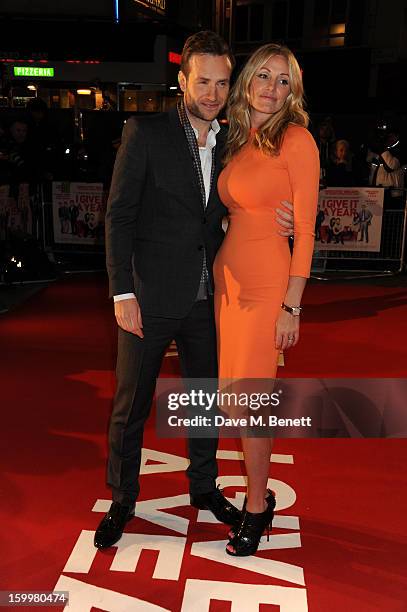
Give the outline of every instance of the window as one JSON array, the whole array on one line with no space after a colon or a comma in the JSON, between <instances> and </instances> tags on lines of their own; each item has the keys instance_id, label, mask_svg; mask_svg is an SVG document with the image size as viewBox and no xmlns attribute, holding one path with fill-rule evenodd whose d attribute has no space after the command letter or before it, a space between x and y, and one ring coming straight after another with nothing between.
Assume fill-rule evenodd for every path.
<instances>
[{"instance_id":1,"label":"window","mask_svg":"<svg viewBox=\"0 0 407 612\"><path fill-rule=\"evenodd\" d=\"M345 42L346 31L349 13L350 0L315 0L314 5L314 25L313 32L314 46L344 46Z\"/></svg>"}]
</instances>

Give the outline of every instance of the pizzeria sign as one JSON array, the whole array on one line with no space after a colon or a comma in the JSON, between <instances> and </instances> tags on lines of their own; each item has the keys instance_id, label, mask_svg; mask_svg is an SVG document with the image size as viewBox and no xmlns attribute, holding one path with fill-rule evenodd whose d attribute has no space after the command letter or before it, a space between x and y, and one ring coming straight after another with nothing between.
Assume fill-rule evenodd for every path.
<instances>
[{"instance_id":1,"label":"pizzeria sign","mask_svg":"<svg viewBox=\"0 0 407 612\"><path fill-rule=\"evenodd\" d=\"M29 77L50 78L54 77L54 67L45 67L23 66L13 66L13 72L14 76L19 77Z\"/></svg>"}]
</instances>

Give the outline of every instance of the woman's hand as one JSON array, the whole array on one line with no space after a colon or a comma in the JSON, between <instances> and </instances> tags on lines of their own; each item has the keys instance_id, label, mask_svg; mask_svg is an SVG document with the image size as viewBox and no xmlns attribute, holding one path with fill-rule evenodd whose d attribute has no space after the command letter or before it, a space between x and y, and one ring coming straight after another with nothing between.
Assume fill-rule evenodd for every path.
<instances>
[{"instance_id":1,"label":"woman's hand","mask_svg":"<svg viewBox=\"0 0 407 612\"><path fill-rule=\"evenodd\" d=\"M298 343L299 337L299 316L295 316L282 309L276 323L276 348L282 350L293 347Z\"/></svg>"}]
</instances>

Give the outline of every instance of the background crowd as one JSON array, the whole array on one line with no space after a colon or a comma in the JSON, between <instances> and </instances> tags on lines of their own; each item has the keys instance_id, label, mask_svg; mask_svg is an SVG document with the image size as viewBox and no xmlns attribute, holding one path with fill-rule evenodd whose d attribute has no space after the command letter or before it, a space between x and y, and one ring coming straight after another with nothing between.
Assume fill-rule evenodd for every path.
<instances>
[{"instance_id":1,"label":"background crowd","mask_svg":"<svg viewBox=\"0 0 407 612\"><path fill-rule=\"evenodd\" d=\"M52 180L99 181L109 186L116 153L119 146L122 126L130 113L106 112L71 115L69 120L62 118L60 113L53 113L41 99L35 97L19 115L4 116L0 112L0 185L23 182L33 183ZM311 131L319 148L321 163L321 187L332 186L379 186L403 189L407 151L403 135L405 128L399 118L370 118L361 130L356 117L351 117L347 126L342 117L338 122L334 117L311 117Z\"/></svg>"},{"instance_id":2,"label":"background crowd","mask_svg":"<svg viewBox=\"0 0 407 612\"><path fill-rule=\"evenodd\" d=\"M320 151L321 167L321 186L363 186L368 185L381 187L404 188L404 169L402 165L402 144L399 132L395 126L381 120L366 135L366 141L353 148L349 140L342 137L337 138L334 123L331 117L327 117L319 123L314 135Z\"/></svg>"},{"instance_id":3,"label":"background crowd","mask_svg":"<svg viewBox=\"0 0 407 612\"><path fill-rule=\"evenodd\" d=\"M99 112L89 111L74 112L49 109L41 98L33 98L24 109L0 109L0 280L6 281L50 276L50 266L56 257L53 242L52 181L102 183L104 193L108 192L123 125L131 113L114 111L111 107L103 108ZM318 147L321 161L320 188L377 186L384 187L384 211L403 210L406 203L405 197L407 153L406 141L407 128L406 119L398 115L384 117L339 115L332 116L311 116L310 130ZM328 227L328 235L321 235L321 226L327 222L322 210L316 215L316 241L339 243L345 236L340 225ZM86 253L74 254L79 249L73 245L67 245L59 256L63 262L78 261L76 265L89 267L91 246ZM18 232L10 223L7 198L12 197L19 207L23 190L30 209L21 210ZM59 213L62 234L71 233L75 236L73 215L67 213L64 220L62 208ZM394 218L385 217L386 244L392 241ZM104 267L103 248L93 248L99 269ZM87 231L93 232L92 217L83 220ZM361 228L361 219L357 218L350 230ZM16 252L20 253L17 262L10 261ZM32 228L25 232L24 226Z\"/></svg>"}]
</instances>

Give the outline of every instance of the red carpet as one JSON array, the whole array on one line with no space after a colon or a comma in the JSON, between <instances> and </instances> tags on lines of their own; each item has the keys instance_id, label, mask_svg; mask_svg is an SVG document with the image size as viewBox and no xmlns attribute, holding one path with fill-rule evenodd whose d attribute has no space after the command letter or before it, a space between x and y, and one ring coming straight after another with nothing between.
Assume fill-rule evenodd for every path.
<instances>
[{"instance_id":1,"label":"red carpet","mask_svg":"<svg viewBox=\"0 0 407 612\"><path fill-rule=\"evenodd\" d=\"M69 278L40 293L12 313L0 317L2 410L1 531L0 590L70 590L69 611L111 610L117 612L152 610L231 612L306 612L399 612L407 610L406 501L406 440L276 440L271 468L271 485L277 492L278 510L269 544L264 540L256 558L236 560L224 554L225 528L188 505L184 440L157 440L152 419L143 441L146 451L137 518L128 525L121 547L97 553L90 542L110 496L104 485L107 422L114 385L115 329L104 281ZM283 376L405 377L407 373L407 295L404 288L329 284L309 285L305 298L301 343L287 358ZM229 497L242 501L242 466L234 440L220 441L220 481ZM166 375L177 373L176 359L168 358L162 371Z\"/></svg>"}]
</instances>

